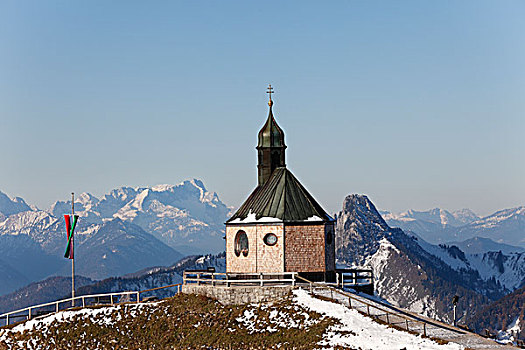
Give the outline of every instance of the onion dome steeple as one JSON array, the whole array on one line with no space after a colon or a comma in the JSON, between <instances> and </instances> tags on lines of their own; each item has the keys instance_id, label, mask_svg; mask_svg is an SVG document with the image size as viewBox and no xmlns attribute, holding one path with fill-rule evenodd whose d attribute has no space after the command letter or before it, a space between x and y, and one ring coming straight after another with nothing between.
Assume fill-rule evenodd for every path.
<instances>
[{"instance_id":1,"label":"onion dome steeple","mask_svg":"<svg viewBox=\"0 0 525 350\"><path fill-rule=\"evenodd\" d=\"M273 102L271 98L273 91L271 84L270 84L267 92L269 95L269 112L267 120L265 124L259 132L258 137L258 143L257 147L258 153L258 183L260 187L262 185L268 180L275 169L279 167L285 167L285 151L286 147L284 139L284 132L277 124L272 111Z\"/></svg>"}]
</instances>

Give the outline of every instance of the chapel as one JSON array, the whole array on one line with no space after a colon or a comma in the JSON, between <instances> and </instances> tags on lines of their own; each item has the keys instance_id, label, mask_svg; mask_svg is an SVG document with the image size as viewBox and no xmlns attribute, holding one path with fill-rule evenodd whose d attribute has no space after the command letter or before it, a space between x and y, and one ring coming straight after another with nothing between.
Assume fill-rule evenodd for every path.
<instances>
[{"instance_id":1,"label":"chapel","mask_svg":"<svg viewBox=\"0 0 525 350\"><path fill-rule=\"evenodd\" d=\"M273 114L272 88L269 84L269 110L268 117L258 135L257 151L258 155L258 185L237 211L226 223L226 272L231 273L274 273L297 272L307 279L331 281L335 278L335 220L325 212L313 197L286 166L285 157L286 146L284 132L278 125Z\"/></svg>"}]
</instances>

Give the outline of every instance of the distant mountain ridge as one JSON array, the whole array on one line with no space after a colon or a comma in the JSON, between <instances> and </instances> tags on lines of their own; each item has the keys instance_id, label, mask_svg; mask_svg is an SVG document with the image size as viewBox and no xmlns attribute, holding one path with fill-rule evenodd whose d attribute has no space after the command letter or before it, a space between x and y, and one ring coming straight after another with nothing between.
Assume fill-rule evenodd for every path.
<instances>
[{"instance_id":1,"label":"distant mountain ridge","mask_svg":"<svg viewBox=\"0 0 525 350\"><path fill-rule=\"evenodd\" d=\"M161 185L150 187L123 187L113 190L99 199L89 193L82 193L75 200L75 211L80 217L75 234L77 272L90 278L97 279L121 275L153 265L169 265L182 257L178 249L182 250L185 255L197 252L219 252L224 250L224 223L232 209L221 202L216 193L207 191L202 181L194 179L175 185ZM63 216L71 211L71 201L57 201L47 211L30 206L21 198L11 198L0 192L0 254L4 253L0 267L0 294L4 294L32 281L38 280L54 274L69 274L69 261L63 258L65 246L65 232Z\"/></svg>"},{"instance_id":2,"label":"distant mountain ridge","mask_svg":"<svg viewBox=\"0 0 525 350\"><path fill-rule=\"evenodd\" d=\"M448 226L453 226L455 227L465 225L480 219L471 209L463 209L451 212L440 208L435 208L425 211L410 210L396 215L390 212L381 212L387 222L392 221L398 221L409 222L422 221L437 224L443 227Z\"/></svg>"},{"instance_id":3,"label":"distant mountain ridge","mask_svg":"<svg viewBox=\"0 0 525 350\"><path fill-rule=\"evenodd\" d=\"M0 260L0 281L3 283L0 283L0 295L14 290L20 286L24 285L29 283L29 279L18 271L12 266L1 259Z\"/></svg>"},{"instance_id":4,"label":"distant mountain ridge","mask_svg":"<svg viewBox=\"0 0 525 350\"><path fill-rule=\"evenodd\" d=\"M225 272L225 256L223 252L217 255L191 256L183 258L170 266L164 266L150 267L118 277L112 277L97 281L79 275L76 279L76 296L84 295L126 291L141 291L182 282L183 271L189 269L206 269L213 266L217 272ZM0 313L7 312L37 304L49 302L70 297L71 293L71 277L54 276L41 281L32 283L9 294L0 296ZM175 291L170 288L151 292L143 293L142 298L153 295L161 298L172 296Z\"/></svg>"},{"instance_id":5,"label":"distant mountain ridge","mask_svg":"<svg viewBox=\"0 0 525 350\"><path fill-rule=\"evenodd\" d=\"M434 244L440 243L461 242L478 237L489 239L497 243L525 248L525 206L521 206L498 211L488 216L481 218L468 209L451 212L437 208L426 211L419 211L411 210L398 214L386 211L380 212L391 227L398 227L406 231L412 231L427 241ZM488 249L496 247L485 241ZM481 242L478 242L478 248L482 248ZM504 250L510 248L502 246Z\"/></svg>"},{"instance_id":6,"label":"distant mountain ridge","mask_svg":"<svg viewBox=\"0 0 525 350\"><path fill-rule=\"evenodd\" d=\"M95 279L102 279L111 276L117 276L135 271L146 266L161 265L168 265L182 258L181 254L146 232L139 226L117 218L103 223L95 233L79 247L76 259L76 267L77 273ZM69 266L66 266L59 271L59 275L67 275L70 270Z\"/></svg>"},{"instance_id":7,"label":"distant mountain ridge","mask_svg":"<svg viewBox=\"0 0 525 350\"><path fill-rule=\"evenodd\" d=\"M230 214L231 209L221 202L216 193L207 191L202 181L194 179L185 181L177 185L159 185L151 187L123 187L113 190L99 199L87 193L83 193L75 201L76 213L89 223L99 224L107 220L116 218L136 224L162 241L175 249L182 247L192 247L195 251L214 252L222 251L224 243L222 239L224 229L223 224ZM56 201L48 212L56 217L68 212L71 206L71 201Z\"/></svg>"},{"instance_id":8,"label":"distant mountain ridge","mask_svg":"<svg viewBox=\"0 0 525 350\"><path fill-rule=\"evenodd\" d=\"M71 277L53 276L41 281L31 283L8 294L0 295L0 314L31 306L58 300L66 296L70 296L71 292ZM94 281L88 278L81 276L76 276L75 283L76 287L80 288L85 285L94 283Z\"/></svg>"},{"instance_id":9,"label":"distant mountain ridge","mask_svg":"<svg viewBox=\"0 0 525 350\"><path fill-rule=\"evenodd\" d=\"M459 238L470 238L476 236L489 238L497 242L525 247L525 206L515 208L505 209L461 227L454 233L454 237Z\"/></svg>"},{"instance_id":10,"label":"distant mountain ridge","mask_svg":"<svg viewBox=\"0 0 525 350\"><path fill-rule=\"evenodd\" d=\"M525 252L525 248L506 244L502 243L498 243L488 238L479 237L475 237L459 242L450 242L446 244L450 245L454 245L458 247L466 253L471 254L482 254L486 252L496 252L501 251L506 254L517 252Z\"/></svg>"}]
</instances>

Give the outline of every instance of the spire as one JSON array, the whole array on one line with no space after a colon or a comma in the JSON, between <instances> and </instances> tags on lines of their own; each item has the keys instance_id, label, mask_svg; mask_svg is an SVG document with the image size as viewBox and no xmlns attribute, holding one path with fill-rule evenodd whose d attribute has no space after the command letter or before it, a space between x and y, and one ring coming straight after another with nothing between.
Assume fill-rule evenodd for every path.
<instances>
[{"instance_id":1,"label":"spire","mask_svg":"<svg viewBox=\"0 0 525 350\"><path fill-rule=\"evenodd\" d=\"M258 135L258 143L257 147L258 153L258 179L259 185L263 184L267 181L274 170L278 167L285 167L285 152L286 146L284 140L284 132L277 124L272 112L273 101L270 96L274 92L271 83L268 87L267 92L270 98L268 103L269 107L269 112L267 120Z\"/></svg>"},{"instance_id":2,"label":"spire","mask_svg":"<svg viewBox=\"0 0 525 350\"><path fill-rule=\"evenodd\" d=\"M257 148L264 147L282 147L286 148L284 140L284 134L283 130L279 127L273 115L272 107L273 105L273 101L270 94L274 93L273 88L270 83L266 91L269 95L269 100L268 104L270 108L269 107L269 112L268 117L265 124L258 134L258 144Z\"/></svg>"},{"instance_id":3,"label":"spire","mask_svg":"<svg viewBox=\"0 0 525 350\"><path fill-rule=\"evenodd\" d=\"M269 94L269 100L268 105L270 106L270 110L273 105L273 102L271 98L271 94L273 93L273 89L271 85L270 83L267 89L267 93Z\"/></svg>"}]
</instances>

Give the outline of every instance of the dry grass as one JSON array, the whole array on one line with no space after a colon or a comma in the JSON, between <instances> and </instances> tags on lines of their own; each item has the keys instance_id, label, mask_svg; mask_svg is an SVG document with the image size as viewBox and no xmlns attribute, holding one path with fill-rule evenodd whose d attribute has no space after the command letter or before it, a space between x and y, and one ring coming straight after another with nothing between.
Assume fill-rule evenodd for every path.
<instances>
[{"instance_id":1,"label":"dry grass","mask_svg":"<svg viewBox=\"0 0 525 350\"><path fill-rule=\"evenodd\" d=\"M303 310L297 311L298 306L292 304L290 298L269 306L242 306L226 307L211 299L201 296L180 294L158 304L138 309L134 316L129 312L134 306L128 304L111 314L111 325L99 324L101 320L78 317L67 322L54 322L45 330L27 331L23 333L11 333L8 343L16 346L17 342L38 344L44 349L193 349L199 348L210 349L260 349L279 348L310 349L316 347L328 327L334 324L333 320L316 313ZM270 311L277 311L285 313L300 324L306 316L316 322L306 327L274 327L274 332L264 331L271 323ZM256 316L255 323L255 331L248 329L236 319L244 314L245 310L253 310ZM0 343L0 350L6 348L4 344Z\"/></svg>"}]
</instances>

